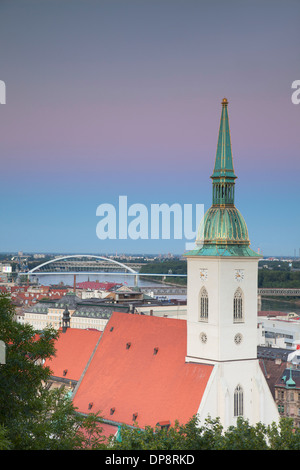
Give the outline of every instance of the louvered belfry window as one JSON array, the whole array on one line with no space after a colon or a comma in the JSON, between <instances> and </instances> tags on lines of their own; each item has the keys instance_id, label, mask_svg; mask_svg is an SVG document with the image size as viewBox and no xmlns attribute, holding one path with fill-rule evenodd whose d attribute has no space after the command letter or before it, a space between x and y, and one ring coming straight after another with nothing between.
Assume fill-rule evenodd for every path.
<instances>
[{"instance_id":1,"label":"louvered belfry window","mask_svg":"<svg viewBox=\"0 0 300 470\"><path fill-rule=\"evenodd\" d=\"M244 318L243 293L240 287L235 292L233 302L233 319L234 323L244 322Z\"/></svg>"},{"instance_id":2,"label":"louvered belfry window","mask_svg":"<svg viewBox=\"0 0 300 470\"><path fill-rule=\"evenodd\" d=\"M239 385L238 385L235 390L234 395L234 415L235 417L239 416L243 416L243 403L244 399L243 394L243 390L241 386Z\"/></svg>"},{"instance_id":3,"label":"louvered belfry window","mask_svg":"<svg viewBox=\"0 0 300 470\"><path fill-rule=\"evenodd\" d=\"M201 291L200 292L200 311L199 320L207 322L208 320L208 295L207 291L205 287L202 287Z\"/></svg>"}]
</instances>

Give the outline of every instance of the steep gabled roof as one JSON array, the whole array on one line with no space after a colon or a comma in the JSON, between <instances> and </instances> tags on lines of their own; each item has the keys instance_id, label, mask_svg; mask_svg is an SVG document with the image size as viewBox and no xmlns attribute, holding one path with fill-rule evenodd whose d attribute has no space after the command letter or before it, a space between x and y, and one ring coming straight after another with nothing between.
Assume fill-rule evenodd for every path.
<instances>
[{"instance_id":1,"label":"steep gabled roof","mask_svg":"<svg viewBox=\"0 0 300 470\"><path fill-rule=\"evenodd\" d=\"M185 363L187 333L185 320L181 320L138 315L125 314L120 312L114 312L106 326L96 351L73 400L75 406L79 411L84 413L100 411L101 416L112 421L131 425L135 422L141 427L148 425L154 426L161 421L170 421L172 425L176 419L181 423L185 423L197 412L213 366L201 364Z\"/></svg>"},{"instance_id":2,"label":"steep gabled roof","mask_svg":"<svg viewBox=\"0 0 300 470\"><path fill-rule=\"evenodd\" d=\"M65 333L60 332L58 339L55 344L56 352L55 356L45 362L45 366L48 366L52 370L52 375L56 377L78 381L86 366L101 335L101 332L96 330L85 330L68 328Z\"/></svg>"}]
</instances>

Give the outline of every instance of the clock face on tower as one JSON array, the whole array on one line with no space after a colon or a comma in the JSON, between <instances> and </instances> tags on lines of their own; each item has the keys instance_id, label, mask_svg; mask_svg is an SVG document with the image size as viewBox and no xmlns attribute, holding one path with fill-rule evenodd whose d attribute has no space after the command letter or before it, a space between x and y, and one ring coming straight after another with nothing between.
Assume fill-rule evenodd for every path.
<instances>
[{"instance_id":1,"label":"clock face on tower","mask_svg":"<svg viewBox=\"0 0 300 470\"><path fill-rule=\"evenodd\" d=\"M236 269L235 272L235 280L239 282L241 282L244 278L244 270L242 269Z\"/></svg>"},{"instance_id":2,"label":"clock face on tower","mask_svg":"<svg viewBox=\"0 0 300 470\"><path fill-rule=\"evenodd\" d=\"M208 269L202 269L204 268L200 269L200 279L203 281L207 280L207 275L208 277L207 270Z\"/></svg>"}]
</instances>

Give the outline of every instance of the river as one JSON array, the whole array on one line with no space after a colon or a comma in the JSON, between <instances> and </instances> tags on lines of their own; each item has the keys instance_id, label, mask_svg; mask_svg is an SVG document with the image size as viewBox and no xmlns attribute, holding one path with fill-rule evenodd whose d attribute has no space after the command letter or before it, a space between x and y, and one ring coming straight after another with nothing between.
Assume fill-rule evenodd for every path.
<instances>
[{"instance_id":1,"label":"river","mask_svg":"<svg viewBox=\"0 0 300 470\"><path fill-rule=\"evenodd\" d=\"M82 274L78 273L76 276L76 283L87 281L96 282L94 281L105 282L112 282L119 283L133 288L135 280L135 275L117 274L114 273L110 274L103 274L99 275L95 274ZM36 279L40 285L56 285L62 282L65 286L66 285L73 287L74 283L74 275L70 274L61 275L61 274L45 274L41 275L36 275L31 277L31 281ZM138 278L138 287L144 287L158 286L161 284L156 282L149 276L149 280L143 279ZM187 296L183 295L177 295L173 294L170 296L159 296L159 298L164 297L181 300L185 300Z\"/></svg>"},{"instance_id":2,"label":"river","mask_svg":"<svg viewBox=\"0 0 300 470\"><path fill-rule=\"evenodd\" d=\"M134 286L135 276L121 273L115 274L116 273L108 274L82 274L78 273L76 276L76 283L87 281L96 282L94 281L105 282L111 282L124 284L130 286ZM69 286L73 286L74 282L74 274L44 274L42 275L36 275L31 277L31 280L37 279L39 284L46 285L56 285L62 282L64 284ZM157 285L157 283L151 279L147 280L138 279L138 285L143 287Z\"/></svg>"},{"instance_id":3,"label":"river","mask_svg":"<svg viewBox=\"0 0 300 470\"><path fill-rule=\"evenodd\" d=\"M300 315L300 305L293 302L288 301L276 300L271 300L262 298L262 305L261 310L264 311L277 311L289 313L292 312L296 313Z\"/></svg>"}]
</instances>

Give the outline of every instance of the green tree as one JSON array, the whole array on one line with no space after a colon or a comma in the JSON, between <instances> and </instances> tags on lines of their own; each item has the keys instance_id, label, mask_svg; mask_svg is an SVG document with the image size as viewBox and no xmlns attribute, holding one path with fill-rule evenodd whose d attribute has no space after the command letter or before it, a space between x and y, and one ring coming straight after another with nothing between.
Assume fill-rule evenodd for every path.
<instances>
[{"instance_id":1,"label":"green tree","mask_svg":"<svg viewBox=\"0 0 300 470\"><path fill-rule=\"evenodd\" d=\"M167 430L156 427L147 427L143 430L137 427L131 428L127 426L122 426L119 440L112 439L111 442L112 449L117 450L214 450L300 450L300 431L293 429L292 422L284 417L278 425L273 422L271 426L267 426L260 423L250 426L248 420L238 417L236 426L231 426L225 430L218 419L207 418L202 426L198 419L195 415L187 424L181 425L177 422Z\"/></svg>"},{"instance_id":2,"label":"green tree","mask_svg":"<svg viewBox=\"0 0 300 470\"><path fill-rule=\"evenodd\" d=\"M211 449L215 450L224 448L224 437L222 433L223 429L219 419L215 419L207 418L201 427L198 418L194 416L186 424L182 425L175 421L174 426L170 426L169 429L157 427L154 428L149 426L142 430L137 427L133 428L126 426L122 426L120 435L121 439L118 441L112 440L112 447L116 450L202 450Z\"/></svg>"},{"instance_id":3,"label":"green tree","mask_svg":"<svg viewBox=\"0 0 300 470\"><path fill-rule=\"evenodd\" d=\"M104 442L98 416L92 415L87 418L76 412L71 400L62 389L48 390L46 385L52 371L43 365L44 360L52 356L55 352L55 342L59 333L51 327L47 327L41 332L35 331L30 324L22 325L14 320L15 311L8 297L0 294L0 339L6 344L6 363L0 368L0 446L7 448L19 450L41 450L64 449L93 448L104 448ZM89 435L91 428L93 433L93 440ZM97 434L94 430L97 425Z\"/></svg>"},{"instance_id":4,"label":"green tree","mask_svg":"<svg viewBox=\"0 0 300 470\"><path fill-rule=\"evenodd\" d=\"M161 274L171 274L176 275L174 274L183 275L181 274L187 275L187 264L186 260L164 260L162 261L156 261L150 262L142 266L139 272L142 277L142 273ZM187 277L178 277L172 276L167 279L168 282L175 284L186 285L187 281ZM160 281L163 279L163 276L152 277L152 278Z\"/></svg>"},{"instance_id":5,"label":"green tree","mask_svg":"<svg viewBox=\"0 0 300 470\"><path fill-rule=\"evenodd\" d=\"M268 434L270 441L271 448L275 450L300 450L300 428L293 428L293 420L288 418L283 418L277 427L273 422L268 430Z\"/></svg>"},{"instance_id":6,"label":"green tree","mask_svg":"<svg viewBox=\"0 0 300 470\"><path fill-rule=\"evenodd\" d=\"M5 428L1 425L0 426L0 450L8 450L11 448L11 444L7 437L7 432Z\"/></svg>"},{"instance_id":7,"label":"green tree","mask_svg":"<svg viewBox=\"0 0 300 470\"><path fill-rule=\"evenodd\" d=\"M224 436L224 449L229 450L268 450L267 437L268 431L267 427L260 422L253 426L250 426L248 421L238 416L236 426L231 426L225 431Z\"/></svg>"}]
</instances>

